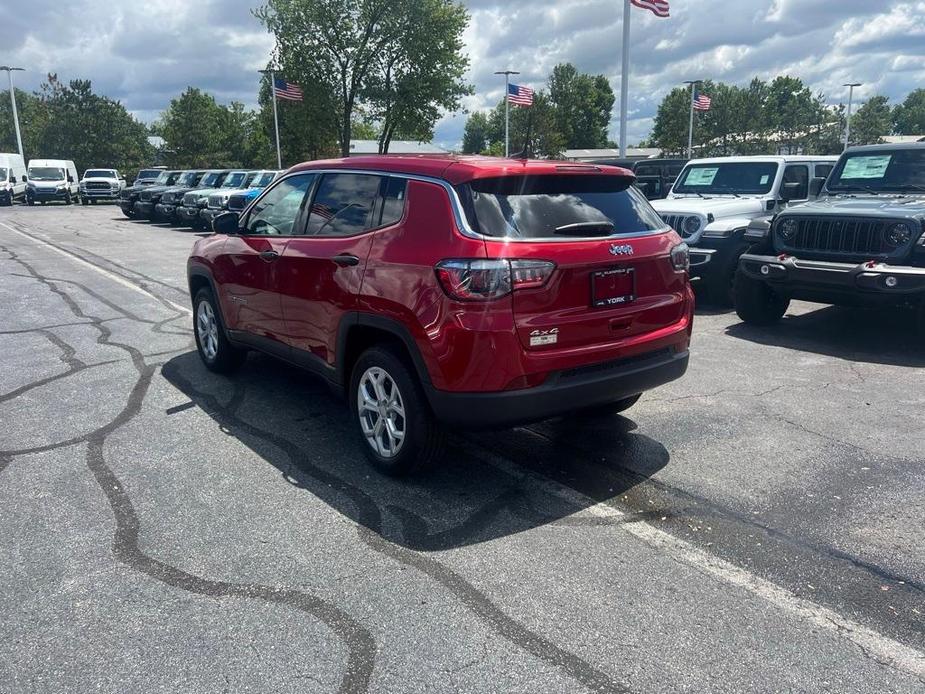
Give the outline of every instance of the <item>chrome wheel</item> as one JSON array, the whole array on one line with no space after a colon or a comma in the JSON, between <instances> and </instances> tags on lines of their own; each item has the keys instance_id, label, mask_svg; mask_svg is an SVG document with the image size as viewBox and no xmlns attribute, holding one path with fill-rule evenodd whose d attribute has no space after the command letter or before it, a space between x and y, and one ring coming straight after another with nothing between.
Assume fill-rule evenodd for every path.
<instances>
[{"instance_id":1,"label":"chrome wheel","mask_svg":"<svg viewBox=\"0 0 925 694\"><path fill-rule=\"evenodd\" d=\"M361 428L369 444L377 454L384 458L392 458L398 454L403 444L406 432L406 423L403 399L396 383L386 371L379 367L369 367L360 378L357 395L358 411Z\"/></svg>"},{"instance_id":2,"label":"chrome wheel","mask_svg":"<svg viewBox=\"0 0 925 694\"><path fill-rule=\"evenodd\" d=\"M218 327L213 309L208 301L201 301L198 306L197 311L197 329L200 347L204 355L209 362L214 361L218 352Z\"/></svg>"}]
</instances>

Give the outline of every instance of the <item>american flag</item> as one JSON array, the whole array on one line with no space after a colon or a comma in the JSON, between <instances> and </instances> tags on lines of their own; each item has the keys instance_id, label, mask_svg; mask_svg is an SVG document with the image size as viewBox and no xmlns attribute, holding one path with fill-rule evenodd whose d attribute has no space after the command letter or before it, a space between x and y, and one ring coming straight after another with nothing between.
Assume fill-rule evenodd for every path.
<instances>
[{"instance_id":1,"label":"american flag","mask_svg":"<svg viewBox=\"0 0 925 694\"><path fill-rule=\"evenodd\" d=\"M507 98L510 104L525 106L532 106L534 97L534 90L530 88L513 84L509 84Z\"/></svg>"},{"instance_id":2,"label":"american flag","mask_svg":"<svg viewBox=\"0 0 925 694\"><path fill-rule=\"evenodd\" d=\"M637 7L649 10L659 17L664 18L669 17L669 4L668 0L630 0L631 3Z\"/></svg>"},{"instance_id":3,"label":"american flag","mask_svg":"<svg viewBox=\"0 0 925 694\"><path fill-rule=\"evenodd\" d=\"M693 106L694 110L703 111L709 111L711 106L711 99L708 95L696 92L693 101Z\"/></svg>"},{"instance_id":4,"label":"american flag","mask_svg":"<svg viewBox=\"0 0 925 694\"><path fill-rule=\"evenodd\" d=\"M286 100L295 101L303 101L303 93L300 86L294 83L290 83L282 79L274 78L274 93L275 97Z\"/></svg>"}]
</instances>

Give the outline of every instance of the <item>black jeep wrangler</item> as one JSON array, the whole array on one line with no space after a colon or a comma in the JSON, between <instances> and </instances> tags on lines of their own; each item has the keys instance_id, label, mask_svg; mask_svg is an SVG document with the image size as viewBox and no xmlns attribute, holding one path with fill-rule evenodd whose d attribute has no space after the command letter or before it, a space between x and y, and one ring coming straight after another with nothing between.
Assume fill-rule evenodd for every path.
<instances>
[{"instance_id":1,"label":"black jeep wrangler","mask_svg":"<svg viewBox=\"0 0 925 694\"><path fill-rule=\"evenodd\" d=\"M898 145L875 145L851 148L842 155L825 183L819 200L783 210L768 222L754 221L745 234L754 243L740 259L734 283L734 302L739 317L748 324L772 324L784 315L791 299L854 306L909 306L917 310L919 328L925 330L925 148L925 143Z\"/></svg>"}]
</instances>

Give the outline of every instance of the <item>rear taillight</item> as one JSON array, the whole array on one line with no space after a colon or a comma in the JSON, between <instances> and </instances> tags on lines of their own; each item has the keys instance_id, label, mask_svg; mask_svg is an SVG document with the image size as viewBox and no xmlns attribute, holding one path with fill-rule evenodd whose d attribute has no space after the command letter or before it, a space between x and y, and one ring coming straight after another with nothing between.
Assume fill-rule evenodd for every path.
<instances>
[{"instance_id":1,"label":"rear taillight","mask_svg":"<svg viewBox=\"0 0 925 694\"><path fill-rule=\"evenodd\" d=\"M683 242L673 247L670 252L670 260L675 271L682 272L690 271L690 257L689 246Z\"/></svg>"},{"instance_id":2,"label":"rear taillight","mask_svg":"<svg viewBox=\"0 0 925 694\"><path fill-rule=\"evenodd\" d=\"M549 261L497 259L455 259L439 262L435 268L436 274L443 288L450 297L462 301L487 301L499 299L509 294L514 290L541 287L546 283L555 268L555 264Z\"/></svg>"}]
</instances>

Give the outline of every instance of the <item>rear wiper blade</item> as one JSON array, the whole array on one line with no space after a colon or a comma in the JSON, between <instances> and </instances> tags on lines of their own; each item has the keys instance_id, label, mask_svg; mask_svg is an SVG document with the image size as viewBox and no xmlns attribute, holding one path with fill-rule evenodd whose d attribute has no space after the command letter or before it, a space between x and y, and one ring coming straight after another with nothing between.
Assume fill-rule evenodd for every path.
<instances>
[{"instance_id":1,"label":"rear wiper blade","mask_svg":"<svg viewBox=\"0 0 925 694\"><path fill-rule=\"evenodd\" d=\"M555 228L554 233L560 235L573 235L578 236L589 230L598 229L606 230L610 234L614 233L615 229L614 225L609 222L600 222L590 221L588 222L580 222L563 225Z\"/></svg>"}]
</instances>

